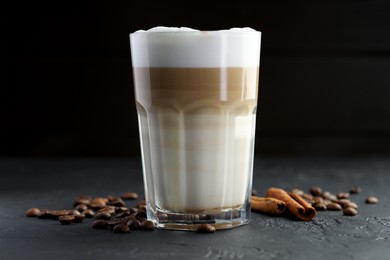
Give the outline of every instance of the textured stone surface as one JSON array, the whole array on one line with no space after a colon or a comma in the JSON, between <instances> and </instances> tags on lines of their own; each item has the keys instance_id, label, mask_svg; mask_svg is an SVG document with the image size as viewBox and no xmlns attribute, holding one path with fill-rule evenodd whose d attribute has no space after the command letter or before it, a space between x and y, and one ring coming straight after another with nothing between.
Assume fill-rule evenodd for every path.
<instances>
[{"instance_id":1,"label":"textured stone surface","mask_svg":"<svg viewBox=\"0 0 390 260\"><path fill-rule=\"evenodd\" d=\"M351 195L351 199L359 205L359 215L354 217L343 216L341 212L318 212L318 216L311 222L300 222L281 217L271 217L253 212L250 224L230 230L218 231L212 234L204 234L176 231L157 230L153 232L135 231L125 234L117 234L104 230L93 230L91 226L92 220L88 219L82 223L63 226L59 222L25 217L25 210L31 207L54 209L70 208L76 196L86 194L94 196L119 195L126 191L143 192L140 158L122 159L78 159L44 160L0 159L0 259L152 259L229 259L389 259L390 251L390 158L361 158L256 158L253 186L261 196L269 186L274 186L286 189L299 188L307 190L314 185L319 185L325 190L335 193L348 190L357 185L362 187L362 194ZM363 202L370 194L378 197L379 203L375 205L368 205Z\"/></svg>"}]
</instances>

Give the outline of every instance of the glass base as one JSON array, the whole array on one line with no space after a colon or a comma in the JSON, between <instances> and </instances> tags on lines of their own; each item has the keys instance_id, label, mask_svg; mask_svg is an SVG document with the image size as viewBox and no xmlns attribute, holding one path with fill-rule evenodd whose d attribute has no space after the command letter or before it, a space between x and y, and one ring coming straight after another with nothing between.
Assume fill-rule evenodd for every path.
<instances>
[{"instance_id":1,"label":"glass base","mask_svg":"<svg viewBox=\"0 0 390 260\"><path fill-rule=\"evenodd\" d=\"M217 210L190 212L174 212L157 208L154 212L153 208L148 207L147 214L149 219L155 222L158 228L174 230L191 231L196 231L201 224L209 224L218 229L228 229L247 224L249 222L250 214L250 203L248 203L239 207L231 208L225 208Z\"/></svg>"}]
</instances>

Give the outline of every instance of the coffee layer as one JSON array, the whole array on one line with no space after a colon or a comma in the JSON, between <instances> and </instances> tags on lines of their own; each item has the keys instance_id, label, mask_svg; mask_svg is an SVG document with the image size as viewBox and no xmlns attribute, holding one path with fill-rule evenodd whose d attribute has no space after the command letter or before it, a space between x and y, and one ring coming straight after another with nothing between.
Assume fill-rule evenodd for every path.
<instances>
[{"instance_id":1,"label":"coffee layer","mask_svg":"<svg viewBox=\"0 0 390 260\"><path fill-rule=\"evenodd\" d=\"M220 209L242 205L247 200L250 193L255 125L257 97L258 67L244 68L134 68L134 77L136 89L136 97L143 155L143 165L147 199L152 207L179 212L189 212Z\"/></svg>"}]
</instances>

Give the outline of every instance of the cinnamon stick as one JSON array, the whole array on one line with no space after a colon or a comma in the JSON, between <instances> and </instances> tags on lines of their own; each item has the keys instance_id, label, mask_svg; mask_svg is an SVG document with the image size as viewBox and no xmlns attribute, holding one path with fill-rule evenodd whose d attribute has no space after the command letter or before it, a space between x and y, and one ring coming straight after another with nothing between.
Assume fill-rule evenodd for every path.
<instances>
[{"instance_id":1,"label":"cinnamon stick","mask_svg":"<svg viewBox=\"0 0 390 260\"><path fill-rule=\"evenodd\" d=\"M282 189L272 187L267 190L266 196L280 200L286 203L286 206L290 213L292 214L299 219L302 220L308 221L312 219L316 216L316 210L307 202L298 195L297 194L289 193Z\"/></svg>"},{"instance_id":2,"label":"cinnamon stick","mask_svg":"<svg viewBox=\"0 0 390 260\"><path fill-rule=\"evenodd\" d=\"M280 200L273 198L266 198L254 196L252 196L252 200L251 209L258 212L274 215L280 215L285 211L286 207L286 203Z\"/></svg>"}]
</instances>

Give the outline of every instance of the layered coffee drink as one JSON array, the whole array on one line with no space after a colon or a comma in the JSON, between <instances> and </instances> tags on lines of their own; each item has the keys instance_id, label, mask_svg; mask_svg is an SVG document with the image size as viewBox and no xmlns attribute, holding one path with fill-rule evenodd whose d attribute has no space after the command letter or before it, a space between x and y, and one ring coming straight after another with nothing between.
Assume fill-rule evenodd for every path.
<instances>
[{"instance_id":1,"label":"layered coffee drink","mask_svg":"<svg viewBox=\"0 0 390 260\"><path fill-rule=\"evenodd\" d=\"M148 217L157 222L157 226L176 229L195 229L197 224L206 223L214 224L218 228L228 228L246 223L249 219L257 100L258 92L260 33L248 28L204 32L185 28L158 28L147 31L142 31L131 34L131 44L136 103L139 121L145 189L147 203Z\"/></svg>"}]
</instances>

